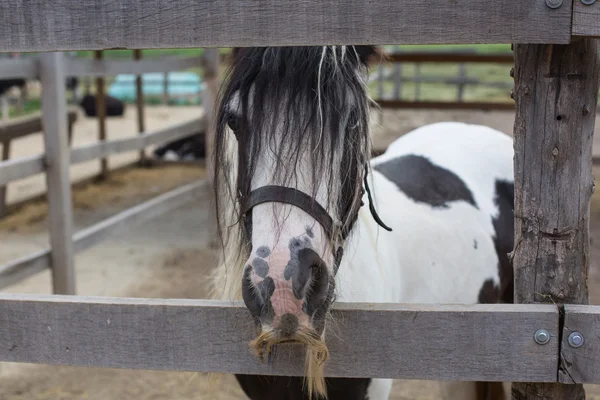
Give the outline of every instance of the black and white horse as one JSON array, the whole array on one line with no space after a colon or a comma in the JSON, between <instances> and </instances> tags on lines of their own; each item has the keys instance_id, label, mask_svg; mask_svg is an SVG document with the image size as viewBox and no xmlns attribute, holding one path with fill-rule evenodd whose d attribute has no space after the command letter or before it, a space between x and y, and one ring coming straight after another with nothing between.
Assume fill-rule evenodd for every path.
<instances>
[{"instance_id":1,"label":"black and white horse","mask_svg":"<svg viewBox=\"0 0 600 400\"><path fill-rule=\"evenodd\" d=\"M382 55L372 46L315 47L245 48L235 50L228 81L223 88L218 111L215 145L215 187L218 203L217 214L224 247L222 263L211 278L215 298L243 299L257 326L257 338L251 344L260 356L270 351L272 345L284 342L299 342L307 345L306 387L302 378L237 375L238 381L250 399L303 399L327 393L329 399L360 399L381 400L389 398L392 381L384 379L324 379L322 366L328 355L326 344L332 302L465 303L512 301L512 271L507 257L513 246L513 147L511 137L486 127L456 123L440 123L422 127L399 138L381 156L370 160L370 100L366 85L368 64ZM479 399L502 393L489 390L492 385L472 385Z\"/></svg>"}]
</instances>

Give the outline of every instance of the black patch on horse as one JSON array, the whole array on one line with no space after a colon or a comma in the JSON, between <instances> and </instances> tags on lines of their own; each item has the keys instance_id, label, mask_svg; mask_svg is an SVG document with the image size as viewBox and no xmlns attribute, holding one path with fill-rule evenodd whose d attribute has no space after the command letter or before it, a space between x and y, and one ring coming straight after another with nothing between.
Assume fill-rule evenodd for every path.
<instances>
[{"instance_id":1,"label":"black patch on horse","mask_svg":"<svg viewBox=\"0 0 600 400\"><path fill-rule=\"evenodd\" d=\"M425 203L437 208L447 208L449 203L455 201L465 201L477 208L472 193L458 176L451 171L435 165L423 156L411 155L406 155L389 160L373 167L396 185L399 189L416 202Z\"/></svg>"},{"instance_id":2,"label":"black patch on horse","mask_svg":"<svg viewBox=\"0 0 600 400\"><path fill-rule=\"evenodd\" d=\"M309 400L302 377L267 376L249 375L242 375L238 374L236 377L243 391L250 400ZM371 379L367 378L325 378L329 400L368 400L367 394Z\"/></svg>"},{"instance_id":3,"label":"black patch on horse","mask_svg":"<svg viewBox=\"0 0 600 400\"><path fill-rule=\"evenodd\" d=\"M512 264L509 258L509 253L513 251L514 241L514 182L496 180L495 185L495 189L494 202L499 210L498 216L492 220L495 232L493 240L499 261L499 272L501 287L501 298L504 303L514 303L514 293L513 271Z\"/></svg>"}]
</instances>

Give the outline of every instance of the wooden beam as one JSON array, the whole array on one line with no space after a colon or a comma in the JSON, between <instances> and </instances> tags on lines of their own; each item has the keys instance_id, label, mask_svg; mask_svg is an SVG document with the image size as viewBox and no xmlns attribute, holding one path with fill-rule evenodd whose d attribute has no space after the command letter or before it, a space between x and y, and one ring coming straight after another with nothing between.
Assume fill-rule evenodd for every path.
<instances>
[{"instance_id":1,"label":"wooden beam","mask_svg":"<svg viewBox=\"0 0 600 400\"><path fill-rule=\"evenodd\" d=\"M67 72L69 76L76 76L80 77L85 76L104 76L104 77L122 74L139 74L177 71L197 67L201 64L201 57L183 58L173 58L149 59L143 60L139 59L131 60L108 60L86 59L71 59L67 65ZM133 51L140 51L138 49Z\"/></svg>"},{"instance_id":2,"label":"wooden beam","mask_svg":"<svg viewBox=\"0 0 600 400\"><path fill-rule=\"evenodd\" d=\"M39 75L37 58L20 58L18 59L4 59L0 60L0 79L16 79L20 78L29 79L37 79Z\"/></svg>"},{"instance_id":3,"label":"wooden beam","mask_svg":"<svg viewBox=\"0 0 600 400\"><path fill-rule=\"evenodd\" d=\"M420 63L424 62L447 63L475 63L514 64L514 56L509 53L482 53L452 52L438 52L430 51L428 52L406 52L390 53L386 55L387 60L394 63Z\"/></svg>"},{"instance_id":4,"label":"wooden beam","mask_svg":"<svg viewBox=\"0 0 600 400\"><path fill-rule=\"evenodd\" d=\"M587 39L576 41L569 45L515 45L515 96L517 108L514 130L515 148L515 245L513 256L515 276L515 299L517 303L527 303L580 304L588 303L589 236L590 200L594 187L592 172L592 148L600 70L598 41ZM583 385L527 383L513 384L513 398L526 400L537 399L585 399ZM559 370L568 370L568 364L561 356Z\"/></svg>"},{"instance_id":5,"label":"wooden beam","mask_svg":"<svg viewBox=\"0 0 600 400\"><path fill-rule=\"evenodd\" d=\"M515 104L507 102L506 103L496 102L449 102L427 101L410 101L390 99L376 99L377 104L382 108L397 109L429 109L452 110L515 110Z\"/></svg>"},{"instance_id":6,"label":"wooden beam","mask_svg":"<svg viewBox=\"0 0 600 400\"><path fill-rule=\"evenodd\" d=\"M100 242L106 238L117 233L148 221L182 206L193 200L201 197L206 191L206 181L201 181L188 184L158 196L152 199L116 214L89 227L79 231L73 236L73 249L76 254L85 250ZM23 279L36 274L50 267L50 247L13 261L0 267L0 289L16 283Z\"/></svg>"},{"instance_id":7,"label":"wooden beam","mask_svg":"<svg viewBox=\"0 0 600 400\"><path fill-rule=\"evenodd\" d=\"M197 118L151 132L134 137L109 141L105 142L95 143L89 145L76 148L71 151L71 163L76 164L115 154L142 149L149 146L179 139L200 131L204 126L204 117Z\"/></svg>"},{"instance_id":8,"label":"wooden beam","mask_svg":"<svg viewBox=\"0 0 600 400\"><path fill-rule=\"evenodd\" d=\"M597 307L582 305L564 305L564 326L562 334L561 353L561 359L563 359L559 373L559 378L560 382L569 384L578 383L583 383L593 381L600 381L600 314ZM582 338L582 344L576 339L578 337Z\"/></svg>"},{"instance_id":9,"label":"wooden beam","mask_svg":"<svg viewBox=\"0 0 600 400\"><path fill-rule=\"evenodd\" d=\"M571 35L571 21L572 1L565 1L560 8L551 9L542 1L486 0L479 1L459 0L437 2L433 8L430 0L399 1L395 0L343 0L333 1L311 0L283 1L230 0L226 1L168 0L155 0L150 4L144 0L130 0L126 4L109 0L96 0L91 4L68 0L1 1L0 14L4 17L0 26L0 51L98 50L113 48L131 49L254 46L372 44L533 43L569 43Z\"/></svg>"},{"instance_id":10,"label":"wooden beam","mask_svg":"<svg viewBox=\"0 0 600 400\"><path fill-rule=\"evenodd\" d=\"M0 361L118 368L288 375L303 375L304 360L302 348L295 345L280 346L272 360L263 364L251 353L248 343L254 335L253 322L243 303L202 300L143 299L16 295L2 294L0 298L0 310L4 323L0 325ZM474 305L342 304L334 306L334 320L343 321L338 328L339 334L328 336L328 344L331 357L325 368L328 376L458 380L518 380L551 381L556 380L558 312L554 306ZM532 334L541 327L547 328L554 339L545 345L537 345Z\"/></svg>"},{"instance_id":11,"label":"wooden beam","mask_svg":"<svg viewBox=\"0 0 600 400\"><path fill-rule=\"evenodd\" d=\"M73 221L72 213L71 184L69 176L69 153L67 132L66 95L64 65L64 53L45 53L40 56L42 90L42 107L45 145L46 175L49 210L49 225L53 278L54 294L75 294L75 278L72 242L71 238Z\"/></svg>"},{"instance_id":12,"label":"wooden beam","mask_svg":"<svg viewBox=\"0 0 600 400\"><path fill-rule=\"evenodd\" d=\"M588 5L584 4L579 0L575 0L573 8L573 19L572 34L579 36L589 36L600 37L600 2L596 1L594 4Z\"/></svg>"}]
</instances>

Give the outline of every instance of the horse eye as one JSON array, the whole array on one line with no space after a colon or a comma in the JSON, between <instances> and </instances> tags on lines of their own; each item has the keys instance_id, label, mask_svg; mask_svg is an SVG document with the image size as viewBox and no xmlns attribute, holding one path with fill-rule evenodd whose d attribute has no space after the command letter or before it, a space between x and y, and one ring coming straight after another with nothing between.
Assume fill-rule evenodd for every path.
<instances>
[{"instance_id":1,"label":"horse eye","mask_svg":"<svg viewBox=\"0 0 600 400\"><path fill-rule=\"evenodd\" d=\"M227 124L231 130L235 133L237 133L237 131L239 128L239 117L232 113L230 113L227 117Z\"/></svg>"}]
</instances>

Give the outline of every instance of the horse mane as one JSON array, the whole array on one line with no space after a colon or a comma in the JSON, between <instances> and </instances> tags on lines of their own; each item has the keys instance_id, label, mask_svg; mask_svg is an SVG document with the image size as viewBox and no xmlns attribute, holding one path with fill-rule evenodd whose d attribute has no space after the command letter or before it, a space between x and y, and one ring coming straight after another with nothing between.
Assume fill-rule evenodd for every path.
<instances>
[{"instance_id":1,"label":"horse mane","mask_svg":"<svg viewBox=\"0 0 600 400\"><path fill-rule=\"evenodd\" d=\"M230 55L230 66L219 94L214 149L214 184L218 230L223 250L221 262L211 278L211 297L234 300L241 300L241 272L251 250L250 240L241 221L238 199L249 194L251 180L257 168L256 161L260 152L273 145L279 149L274 167L279 184L294 187L298 181L297 166L301 158L308 154L313 182L318 182L327 189L328 205L340 219L347 215L357 196L361 196L362 174L370 156L371 145L369 124L370 108L375 104L369 96L364 73L371 63L384 59L383 53L374 46L312 46L308 47L277 47L235 48ZM228 107L235 95L238 102L236 113L239 117L236 137L227 132L227 124L232 112ZM330 168L342 145L341 173ZM318 187L314 185L314 193L308 193L314 197Z\"/></svg>"}]
</instances>

